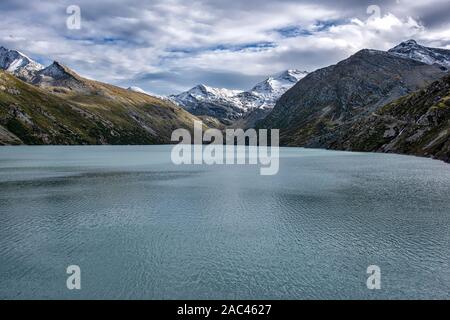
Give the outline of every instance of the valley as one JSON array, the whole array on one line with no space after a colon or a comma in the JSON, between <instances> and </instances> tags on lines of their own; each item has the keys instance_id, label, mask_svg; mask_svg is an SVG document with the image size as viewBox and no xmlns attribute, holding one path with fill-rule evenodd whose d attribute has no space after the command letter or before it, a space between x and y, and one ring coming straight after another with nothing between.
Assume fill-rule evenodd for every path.
<instances>
[{"instance_id":1,"label":"valley","mask_svg":"<svg viewBox=\"0 0 450 320\"><path fill-rule=\"evenodd\" d=\"M450 50L425 47L412 40L408 40L387 51L365 49L334 65L310 72L293 69L271 76L246 91L215 88L202 84L182 93L165 97L153 95L140 88L131 86L127 89L83 78L71 69L56 61L46 68L20 52L3 48L0 49L0 97L0 145L18 144L168 144L173 131L180 128L192 131L194 122L201 120L207 127L220 129L233 128L281 129L280 145L286 146L358 151L403 153L437 158L446 161L450 159L449 142L450 123L448 97L448 76L450 64Z\"/></svg>"}]
</instances>

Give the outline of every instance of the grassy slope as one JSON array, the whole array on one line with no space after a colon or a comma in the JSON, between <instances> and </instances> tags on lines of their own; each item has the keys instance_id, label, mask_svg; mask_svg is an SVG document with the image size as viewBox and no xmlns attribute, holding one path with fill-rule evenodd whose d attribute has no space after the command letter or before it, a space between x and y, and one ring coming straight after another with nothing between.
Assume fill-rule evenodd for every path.
<instances>
[{"instance_id":1,"label":"grassy slope","mask_svg":"<svg viewBox=\"0 0 450 320\"><path fill-rule=\"evenodd\" d=\"M20 139L23 144L147 144L168 143L173 130L179 128L191 129L196 118L182 109L168 102L142 94L133 92L110 85L84 79L80 79L85 90L71 90L51 87L39 88L21 81L6 72L0 71L0 125L3 129L0 133L0 144L11 144L11 139L6 139L5 129Z\"/></svg>"}]
</instances>

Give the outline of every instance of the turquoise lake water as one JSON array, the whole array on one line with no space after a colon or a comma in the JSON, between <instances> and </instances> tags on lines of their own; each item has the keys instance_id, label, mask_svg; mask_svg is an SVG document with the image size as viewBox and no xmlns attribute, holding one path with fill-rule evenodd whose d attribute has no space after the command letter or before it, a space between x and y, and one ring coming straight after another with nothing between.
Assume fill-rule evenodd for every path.
<instances>
[{"instance_id":1,"label":"turquoise lake water","mask_svg":"<svg viewBox=\"0 0 450 320\"><path fill-rule=\"evenodd\" d=\"M281 149L280 172L274 176L260 176L258 166L176 166L171 163L169 146L136 147L0 147L0 299L105 299L315 299L450 298L450 165L434 160L395 155L336 152L319 150ZM66 288L66 267L77 264L81 269L81 291L71 291ZM382 289L374 291L366 289L368 265L378 265L381 269Z\"/></svg>"}]
</instances>

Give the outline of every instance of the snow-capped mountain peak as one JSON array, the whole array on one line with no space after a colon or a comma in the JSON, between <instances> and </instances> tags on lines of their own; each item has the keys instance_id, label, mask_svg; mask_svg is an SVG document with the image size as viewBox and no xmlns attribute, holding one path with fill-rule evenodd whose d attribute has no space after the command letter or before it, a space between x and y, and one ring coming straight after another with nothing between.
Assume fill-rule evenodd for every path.
<instances>
[{"instance_id":1,"label":"snow-capped mountain peak","mask_svg":"<svg viewBox=\"0 0 450 320\"><path fill-rule=\"evenodd\" d=\"M293 82L297 82L306 76L308 73L309 72L295 69L290 69L292 70L286 70L286 71L281 73L277 78L279 79L277 80L283 80Z\"/></svg>"},{"instance_id":2,"label":"snow-capped mountain peak","mask_svg":"<svg viewBox=\"0 0 450 320\"><path fill-rule=\"evenodd\" d=\"M279 95L280 91L282 96L283 92L284 93L294 85L309 73L305 71L295 70L287 70L275 76L272 76L260 83L255 86L251 91L251 92L259 94L268 95Z\"/></svg>"},{"instance_id":3,"label":"snow-capped mountain peak","mask_svg":"<svg viewBox=\"0 0 450 320\"><path fill-rule=\"evenodd\" d=\"M408 40L389 50L388 52L397 56L398 56L415 60L431 65L433 64L437 64L450 69L450 50L435 48L426 47L419 44L414 40Z\"/></svg>"},{"instance_id":4,"label":"snow-capped mountain peak","mask_svg":"<svg viewBox=\"0 0 450 320\"><path fill-rule=\"evenodd\" d=\"M15 50L11 50L7 49L2 46L0 49L0 68L15 75L20 78L27 80L30 80L36 73L45 67L34 61L24 54L20 52Z\"/></svg>"},{"instance_id":5,"label":"snow-capped mountain peak","mask_svg":"<svg viewBox=\"0 0 450 320\"><path fill-rule=\"evenodd\" d=\"M171 100L183 107L187 107L188 108L192 107L196 104L203 103L213 103L230 104L238 108L244 108L237 97L242 91L232 90L210 87L204 84L200 84L187 91L182 93L178 95L174 95L170 96Z\"/></svg>"},{"instance_id":6,"label":"snow-capped mountain peak","mask_svg":"<svg viewBox=\"0 0 450 320\"><path fill-rule=\"evenodd\" d=\"M308 74L307 72L298 70L286 70L286 71L270 77L258 84L249 91L232 90L220 88L215 88L202 84L178 95L171 96L170 99L187 110L197 115L207 115L219 117L222 120L236 119L248 111L256 109L270 109L274 107L277 101L283 94L297 83L297 82Z\"/></svg>"},{"instance_id":7,"label":"snow-capped mountain peak","mask_svg":"<svg viewBox=\"0 0 450 320\"><path fill-rule=\"evenodd\" d=\"M242 102L240 96L242 91L219 88L215 88L202 84L200 84L185 92L175 95L169 96L170 100L181 107L194 114L199 116L203 115L212 116L225 121L237 119L244 114L247 110L246 106Z\"/></svg>"},{"instance_id":8,"label":"snow-capped mountain peak","mask_svg":"<svg viewBox=\"0 0 450 320\"><path fill-rule=\"evenodd\" d=\"M295 70L287 70L277 75L270 77L264 81L258 84L248 92L253 96L250 109L256 108L265 109L273 108L280 97L291 88L299 81L306 76L308 72L293 69Z\"/></svg>"},{"instance_id":9,"label":"snow-capped mountain peak","mask_svg":"<svg viewBox=\"0 0 450 320\"><path fill-rule=\"evenodd\" d=\"M196 98L203 99L207 98L218 99L228 99L233 97L242 92L243 91L225 89L223 88L218 88L210 87L206 85L202 84L201 84L197 86L188 91L189 94L196 97Z\"/></svg>"}]
</instances>

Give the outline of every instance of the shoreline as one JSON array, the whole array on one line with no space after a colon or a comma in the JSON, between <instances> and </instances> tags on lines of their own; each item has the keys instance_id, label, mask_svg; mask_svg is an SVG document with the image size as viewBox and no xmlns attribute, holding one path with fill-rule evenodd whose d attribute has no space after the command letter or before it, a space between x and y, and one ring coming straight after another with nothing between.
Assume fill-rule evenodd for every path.
<instances>
[{"instance_id":1,"label":"shoreline","mask_svg":"<svg viewBox=\"0 0 450 320\"><path fill-rule=\"evenodd\" d=\"M298 146L280 146L279 149L302 149L323 151L338 152L354 153L367 154L379 154L403 156L414 157L439 161L446 164L450 164L450 159L448 160L437 158L432 156L420 155L416 154L398 153L374 151L361 151L343 150L335 149L317 148L313 148ZM3 148L31 147L91 147L146 147L157 146L161 147L166 146L174 146L178 144L150 144L142 145L138 144L122 145L104 144L92 145L94 144L86 145L53 145L49 144L35 145L17 144L19 145L0 145L0 150ZM195 146L195 144L191 144L191 146Z\"/></svg>"}]
</instances>

